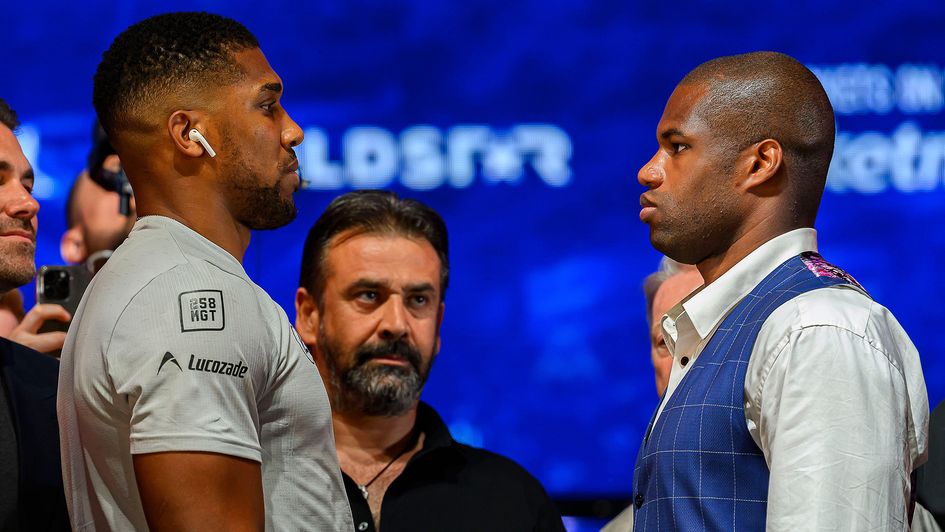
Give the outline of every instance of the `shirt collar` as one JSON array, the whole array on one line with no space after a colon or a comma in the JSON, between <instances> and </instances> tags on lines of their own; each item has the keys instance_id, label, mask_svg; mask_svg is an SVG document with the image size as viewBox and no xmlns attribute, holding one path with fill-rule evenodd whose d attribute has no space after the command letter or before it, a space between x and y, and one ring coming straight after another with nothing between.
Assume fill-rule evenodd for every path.
<instances>
[{"instance_id":1,"label":"shirt collar","mask_svg":"<svg viewBox=\"0 0 945 532\"><path fill-rule=\"evenodd\" d=\"M776 267L790 258L808 251L817 251L816 231L811 228L800 228L780 235L764 243L732 267L714 282L699 289L671 309L662 320L665 341L673 354L690 352L711 333L726 314Z\"/></svg>"},{"instance_id":2,"label":"shirt collar","mask_svg":"<svg viewBox=\"0 0 945 532\"><path fill-rule=\"evenodd\" d=\"M168 232L184 253L200 258L227 272L245 279L249 278L239 260L221 247L181 222L168 217L157 215L148 215L138 219L134 225L132 232L154 229L158 229Z\"/></svg>"}]
</instances>

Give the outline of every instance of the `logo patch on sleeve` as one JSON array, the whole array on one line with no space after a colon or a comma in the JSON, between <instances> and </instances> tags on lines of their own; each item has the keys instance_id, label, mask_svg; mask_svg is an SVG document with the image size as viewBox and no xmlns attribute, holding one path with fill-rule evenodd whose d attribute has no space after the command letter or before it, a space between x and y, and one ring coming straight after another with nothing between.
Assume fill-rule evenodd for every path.
<instances>
[{"instance_id":1,"label":"logo patch on sleeve","mask_svg":"<svg viewBox=\"0 0 945 532\"><path fill-rule=\"evenodd\" d=\"M181 325L181 332L198 331L216 331L225 329L224 309L222 291L218 290L200 290L181 293L179 297Z\"/></svg>"}]
</instances>

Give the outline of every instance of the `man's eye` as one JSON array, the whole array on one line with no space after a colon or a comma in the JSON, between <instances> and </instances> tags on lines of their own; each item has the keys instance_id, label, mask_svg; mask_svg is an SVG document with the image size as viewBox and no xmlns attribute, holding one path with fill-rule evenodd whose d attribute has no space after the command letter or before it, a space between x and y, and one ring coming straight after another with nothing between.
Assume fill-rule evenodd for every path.
<instances>
[{"instance_id":1,"label":"man's eye","mask_svg":"<svg viewBox=\"0 0 945 532\"><path fill-rule=\"evenodd\" d=\"M413 301L415 305L422 306L427 304L429 300L428 296L422 295L418 295L413 297Z\"/></svg>"},{"instance_id":2,"label":"man's eye","mask_svg":"<svg viewBox=\"0 0 945 532\"><path fill-rule=\"evenodd\" d=\"M377 301L378 297L378 293L375 291L365 291L358 294L358 298L362 300L372 302Z\"/></svg>"},{"instance_id":3,"label":"man's eye","mask_svg":"<svg viewBox=\"0 0 945 532\"><path fill-rule=\"evenodd\" d=\"M672 143L673 154L674 153L679 153L689 148L689 146L685 144L679 143Z\"/></svg>"},{"instance_id":4,"label":"man's eye","mask_svg":"<svg viewBox=\"0 0 945 532\"><path fill-rule=\"evenodd\" d=\"M262 108L268 112L272 112L272 111L275 106L275 102L267 102L269 103L265 103L260 106Z\"/></svg>"}]
</instances>

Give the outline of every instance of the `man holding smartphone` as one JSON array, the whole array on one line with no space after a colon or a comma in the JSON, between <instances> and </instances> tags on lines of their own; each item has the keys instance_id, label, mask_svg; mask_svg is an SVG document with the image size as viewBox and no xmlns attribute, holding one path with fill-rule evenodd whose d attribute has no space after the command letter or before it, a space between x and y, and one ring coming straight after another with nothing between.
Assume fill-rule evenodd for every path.
<instances>
[{"instance_id":1,"label":"man holding smartphone","mask_svg":"<svg viewBox=\"0 0 945 532\"><path fill-rule=\"evenodd\" d=\"M55 416L55 389L59 366L56 360L8 339L0 338L0 530L69 530L59 465L59 442ZM0 296L30 282L35 272L34 259L38 204L32 195L33 171L13 133L18 124L16 115L4 100L0 99Z\"/></svg>"},{"instance_id":2,"label":"man holding smartphone","mask_svg":"<svg viewBox=\"0 0 945 532\"><path fill-rule=\"evenodd\" d=\"M93 102L134 190L139 218L130 234L91 282L77 311L63 350L58 413L63 434L63 471L73 528L107 530L352 530L353 524L335 451L329 401L311 357L277 304L248 278L240 262L254 230L282 227L296 215L292 195L300 186L294 149L302 140L303 132L280 105L283 87L252 34L236 21L208 13L172 13L151 17L124 30L104 54L94 79Z\"/></svg>"}]
</instances>

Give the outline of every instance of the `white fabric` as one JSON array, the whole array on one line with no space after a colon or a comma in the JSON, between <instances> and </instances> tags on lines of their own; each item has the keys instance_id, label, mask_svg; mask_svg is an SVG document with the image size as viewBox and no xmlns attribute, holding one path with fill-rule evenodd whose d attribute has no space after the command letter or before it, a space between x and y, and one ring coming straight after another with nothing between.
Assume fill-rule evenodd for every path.
<instances>
[{"instance_id":1,"label":"white fabric","mask_svg":"<svg viewBox=\"0 0 945 532\"><path fill-rule=\"evenodd\" d=\"M929 406L917 349L890 312L854 287L838 286L810 291L778 307L762 325L749 361L744 389L746 425L765 456L770 472L767 515L767 530L908 530L907 513L911 472L927 459ZM776 237L755 250L715 281L694 293L669 311L662 320L665 339L674 359L667 390L661 404L665 404L724 317L769 273L786 260L805 251L817 251L815 230L799 229Z\"/></svg>"},{"instance_id":2,"label":"white fabric","mask_svg":"<svg viewBox=\"0 0 945 532\"><path fill-rule=\"evenodd\" d=\"M77 311L62 354L58 401L65 487L74 530L147 530L133 469L132 455L166 451L205 451L261 461L267 530L352 530L353 524L335 451L328 398L314 363L280 307L247 277L240 263L224 250L178 222L151 215L138 221L131 233L92 282Z\"/></svg>"}]
</instances>

